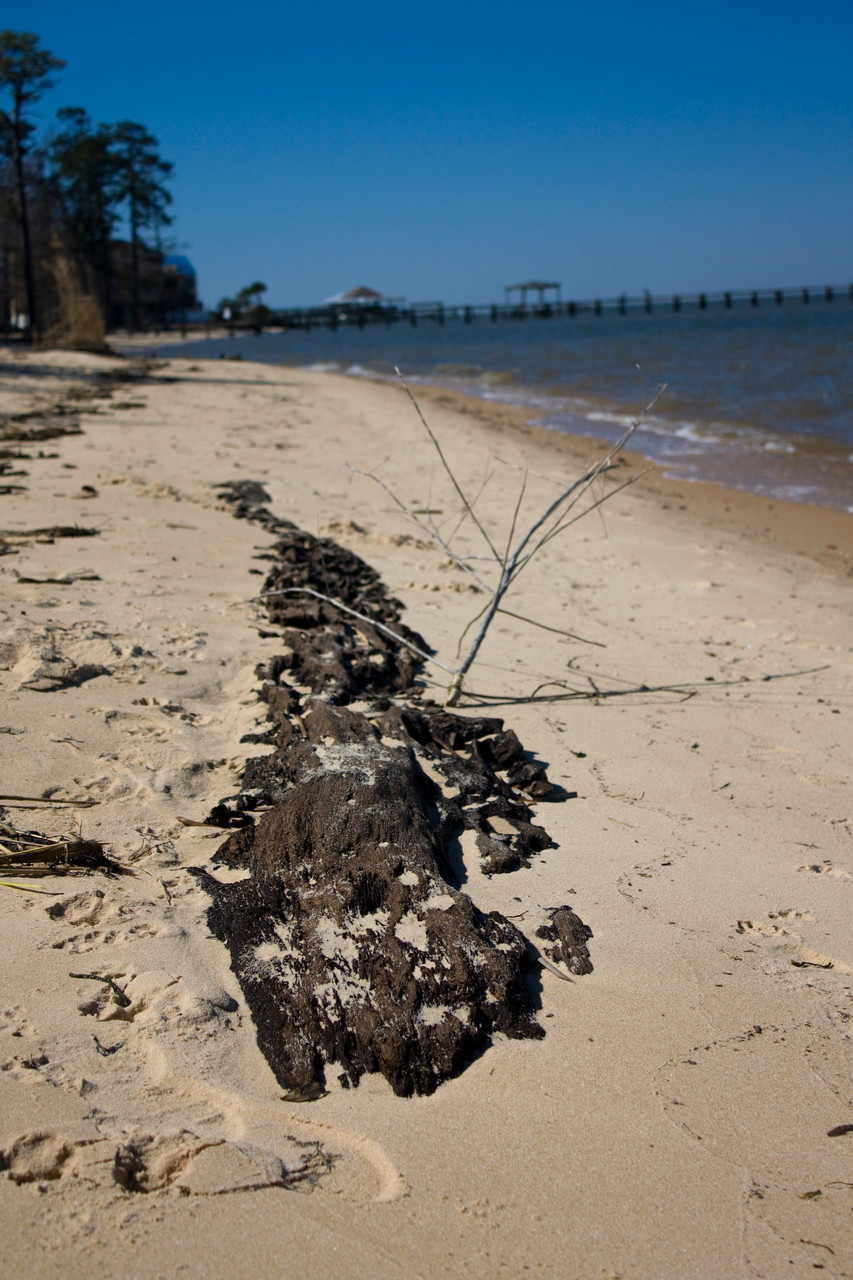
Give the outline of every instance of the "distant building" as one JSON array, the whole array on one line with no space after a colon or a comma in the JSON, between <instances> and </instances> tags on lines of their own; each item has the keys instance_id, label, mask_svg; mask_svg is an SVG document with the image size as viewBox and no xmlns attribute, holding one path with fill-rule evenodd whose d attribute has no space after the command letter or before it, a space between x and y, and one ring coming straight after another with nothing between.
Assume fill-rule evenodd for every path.
<instances>
[{"instance_id":1,"label":"distant building","mask_svg":"<svg viewBox=\"0 0 853 1280\"><path fill-rule=\"evenodd\" d=\"M139 314L135 321L144 328L172 321L180 321L198 310L196 269L185 255L167 255L140 244L137 248L139 271ZM113 240L110 250L111 269L108 328L126 328L133 320L132 248L128 241Z\"/></svg>"},{"instance_id":2,"label":"distant building","mask_svg":"<svg viewBox=\"0 0 853 1280\"><path fill-rule=\"evenodd\" d=\"M167 319L181 319L186 313L197 311L200 306L197 293L197 278L195 269L189 259L184 255L164 255L162 259L162 270L164 285L164 301L167 313Z\"/></svg>"},{"instance_id":3,"label":"distant building","mask_svg":"<svg viewBox=\"0 0 853 1280\"><path fill-rule=\"evenodd\" d=\"M196 271L189 259L184 255L163 255L162 264L163 272L166 278L171 284L171 291L184 309L191 310L198 307Z\"/></svg>"}]
</instances>

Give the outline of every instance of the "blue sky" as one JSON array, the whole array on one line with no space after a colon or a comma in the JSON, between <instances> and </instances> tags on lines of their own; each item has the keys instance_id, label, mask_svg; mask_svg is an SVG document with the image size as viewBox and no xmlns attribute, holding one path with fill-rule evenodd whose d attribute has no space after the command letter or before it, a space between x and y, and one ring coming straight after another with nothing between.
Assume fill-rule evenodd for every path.
<instances>
[{"instance_id":1,"label":"blue sky","mask_svg":"<svg viewBox=\"0 0 853 1280\"><path fill-rule=\"evenodd\" d=\"M101 0L6 0L2 25L32 32L67 65L56 88L38 107L43 126L61 105L84 105L96 121L139 120L158 137L163 157L175 162L173 238L197 266L201 296L209 304L260 277L274 305L306 305L360 283L412 300L499 301L505 284L537 276L561 281L565 297L837 283L853 281L853 91L850 73L853 9L849 2L667 3L433 0L429 5L326 1L323 5L150 0L134 7Z\"/></svg>"}]
</instances>

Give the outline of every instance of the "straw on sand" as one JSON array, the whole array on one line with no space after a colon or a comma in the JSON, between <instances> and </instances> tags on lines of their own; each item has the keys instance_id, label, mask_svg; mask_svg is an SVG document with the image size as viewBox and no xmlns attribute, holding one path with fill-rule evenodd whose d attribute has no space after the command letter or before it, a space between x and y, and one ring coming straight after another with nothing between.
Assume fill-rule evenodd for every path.
<instances>
[{"instance_id":1,"label":"straw on sand","mask_svg":"<svg viewBox=\"0 0 853 1280\"><path fill-rule=\"evenodd\" d=\"M0 822L0 869L18 876L31 878L47 876L84 874L93 870L99 870L114 874L125 873L127 869L105 855L102 842L73 837L58 840L36 832L19 832Z\"/></svg>"}]
</instances>

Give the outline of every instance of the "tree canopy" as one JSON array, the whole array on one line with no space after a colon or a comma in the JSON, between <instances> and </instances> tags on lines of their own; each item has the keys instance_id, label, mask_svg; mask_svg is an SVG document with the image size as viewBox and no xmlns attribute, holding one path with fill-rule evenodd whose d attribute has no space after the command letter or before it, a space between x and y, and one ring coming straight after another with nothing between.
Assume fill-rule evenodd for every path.
<instances>
[{"instance_id":1,"label":"tree canopy","mask_svg":"<svg viewBox=\"0 0 853 1280\"><path fill-rule=\"evenodd\" d=\"M11 158L14 169L17 192L18 216L22 239L24 272L30 335L38 334L39 326L25 167L25 161L34 127L26 114L29 107L40 99L55 83L51 78L51 72L62 68L66 64L47 50L39 47L39 38L34 34L3 29L0 33L0 91L6 90L11 98L11 112L0 108L0 128L4 137L4 149Z\"/></svg>"},{"instance_id":2,"label":"tree canopy","mask_svg":"<svg viewBox=\"0 0 853 1280\"><path fill-rule=\"evenodd\" d=\"M30 108L55 84L55 73L65 65L30 33L5 30L0 31L0 313L4 327L11 314L27 315L30 337L38 336L43 303L51 301L53 267L59 256L71 263L85 293L93 296L106 316L113 311L113 322L127 322L128 300L132 324L139 324L141 308L164 310L172 293L176 300L170 305L187 306L177 299L176 288L186 298L185 281L165 280L162 264L163 230L171 224L169 183L174 167L160 156L158 141L141 122L94 123L83 106L63 106L39 143ZM127 244L115 236L121 226L127 225Z\"/></svg>"},{"instance_id":3,"label":"tree canopy","mask_svg":"<svg viewBox=\"0 0 853 1280\"><path fill-rule=\"evenodd\" d=\"M110 148L111 131L109 126L93 126L87 112L78 106L60 109L56 116L60 127L50 140L46 148L50 180L60 204L75 255L92 277L91 282L102 304L106 305L110 278L109 247L117 220L117 161Z\"/></svg>"},{"instance_id":4,"label":"tree canopy","mask_svg":"<svg viewBox=\"0 0 853 1280\"><path fill-rule=\"evenodd\" d=\"M0 89L8 90L12 98L12 114L0 109L0 121L5 129L25 139L33 132L33 126L24 115L28 107L41 98L56 83L51 77L52 71L61 69L67 64L46 50L39 48L39 37L33 34L3 29L0 33Z\"/></svg>"},{"instance_id":5,"label":"tree canopy","mask_svg":"<svg viewBox=\"0 0 853 1280\"><path fill-rule=\"evenodd\" d=\"M157 151L157 140L139 123L124 121L111 127L109 135L109 152L115 164L115 176L114 195L117 203L126 205L130 234L132 273L132 303L134 328L139 322L139 253L140 233L142 229L153 230L158 241L162 227L172 223L167 210L172 198L165 185L173 170L173 165L161 159Z\"/></svg>"}]
</instances>

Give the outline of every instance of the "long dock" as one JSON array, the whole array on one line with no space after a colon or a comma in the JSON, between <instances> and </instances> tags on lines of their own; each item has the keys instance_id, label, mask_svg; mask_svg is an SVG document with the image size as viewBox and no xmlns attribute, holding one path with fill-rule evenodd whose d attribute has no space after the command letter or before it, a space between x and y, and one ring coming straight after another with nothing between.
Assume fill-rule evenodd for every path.
<instances>
[{"instance_id":1,"label":"long dock","mask_svg":"<svg viewBox=\"0 0 853 1280\"><path fill-rule=\"evenodd\" d=\"M730 310L743 307L823 304L841 300L853 301L852 284L772 289L740 290L661 295L630 296L626 294L605 298L541 302L531 305L520 303L447 305L439 301L416 302L406 305L376 302L369 305L338 303L314 307L272 310L264 319L263 329L303 330L382 324L389 326L403 322L415 327L422 323L446 324L452 322L471 324L477 322L499 323L503 321L614 314L702 311L714 309ZM258 331L258 325L241 318L226 324L231 332Z\"/></svg>"}]
</instances>

